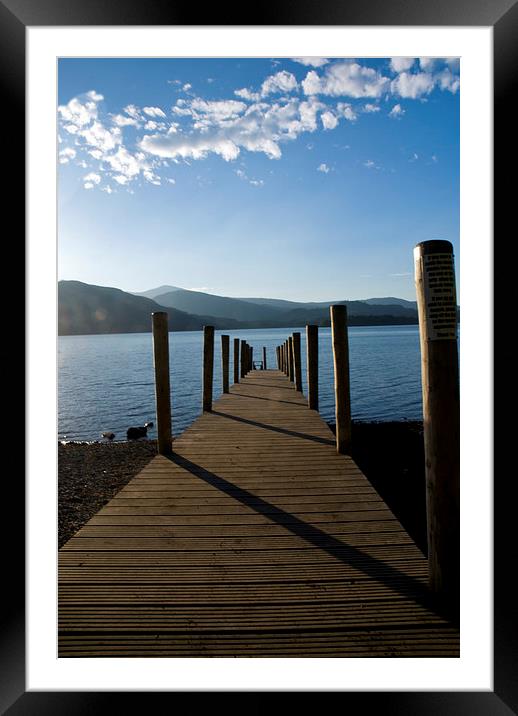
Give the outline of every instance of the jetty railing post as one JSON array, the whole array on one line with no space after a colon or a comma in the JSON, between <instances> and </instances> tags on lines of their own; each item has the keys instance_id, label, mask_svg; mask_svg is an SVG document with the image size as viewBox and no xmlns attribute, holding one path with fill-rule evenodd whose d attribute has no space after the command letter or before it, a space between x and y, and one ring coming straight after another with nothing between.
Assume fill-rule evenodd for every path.
<instances>
[{"instance_id":1,"label":"jetty railing post","mask_svg":"<svg viewBox=\"0 0 518 716\"><path fill-rule=\"evenodd\" d=\"M155 380L155 387L158 447L158 454L167 455L172 453L172 438L171 413L169 359L169 337L168 314L164 312L154 312L152 316L153 349Z\"/></svg>"},{"instance_id":2,"label":"jetty railing post","mask_svg":"<svg viewBox=\"0 0 518 716\"><path fill-rule=\"evenodd\" d=\"M250 347L249 358L249 370L252 370L253 368L253 347Z\"/></svg>"},{"instance_id":3,"label":"jetty railing post","mask_svg":"<svg viewBox=\"0 0 518 716\"><path fill-rule=\"evenodd\" d=\"M230 337L227 335L221 335L222 366L222 393L229 393L229 365L230 343Z\"/></svg>"},{"instance_id":4,"label":"jetty railing post","mask_svg":"<svg viewBox=\"0 0 518 716\"><path fill-rule=\"evenodd\" d=\"M294 366L293 343L293 337L289 335L288 341L288 345L289 367L289 380L293 383L295 378L294 373Z\"/></svg>"},{"instance_id":5,"label":"jetty railing post","mask_svg":"<svg viewBox=\"0 0 518 716\"><path fill-rule=\"evenodd\" d=\"M233 343L234 347L234 353L233 357L234 361L234 383L239 383L239 339L235 338Z\"/></svg>"},{"instance_id":6,"label":"jetty railing post","mask_svg":"<svg viewBox=\"0 0 518 716\"><path fill-rule=\"evenodd\" d=\"M203 355L203 411L212 411L213 376L214 350L214 326L204 326L203 330L204 334Z\"/></svg>"},{"instance_id":7,"label":"jetty railing post","mask_svg":"<svg viewBox=\"0 0 518 716\"><path fill-rule=\"evenodd\" d=\"M267 368L266 360L267 362L266 353L266 347L263 346L262 353L263 351L263 363L262 367L265 371Z\"/></svg>"},{"instance_id":8,"label":"jetty railing post","mask_svg":"<svg viewBox=\"0 0 518 716\"><path fill-rule=\"evenodd\" d=\"M302 379L301 356L301 336L300 332L294 332L292 336L293 348L294 375L295 379L295 384L296 390L302 392Z\"/></svg>"},{"instance_id":9,"label":"jetty railing post","mask_svg":"<svg viewBox=\"0 0 518 716\"><path fill-rule=\"evenodd\" d=\"M351 447L351 415L349 369L349 356L347 322L347 309L345 305L332 305L330 309L331 317L332 337L334 364L335 393L336 439L337 452L341 454L349 454Z\"/></svg>"},{"instance_id":10,"label":"jetty railing post","mask_svg":"<svg viewBox=\"0 0 518 716\"><path fill-rule=\"evenodd\" d=\"M240 359L241 357L240 376L242 378L244 378L246 374L246 342L242 338L241 343L241 352Z\"/></svg>"},{"instance_id":11,"label":"jetty railing post","mask_svg":"<svg viewBox=\"0 0 518 716\"><path fill-rule=\"evenodd\" d=\"M284 345L285 353L285 373L288 378L289 376L289 342L287 338Z\"/></svg>"},{"instance_id":12,"label":"jetty railing post","mask_svg":"<svg viewBox=\"0 0 518 716\"><path fill-rule=\"evenodd\" d=\"M308 405L310 409L318 410L318 325L306 325L306 332L307 356L307 372L308 394Z\"/></svg>"},{"instance_id":13,"label":"jetty railing post","mask_svg":"<svg viewBox=\"0 0 518 716\"><path fill-rule=\"evenodd\" d=\"M280 370L280 349L278 345L276 348L276 355L277 365L277 369Z\"/></svg>"},{"instance_id":14,"label":"jetty railing post","mask_svg":"<svg viewBox=\"0 0 518 716\"><path fill-rule=\"evenodd\" d=\"M457 308L453 248L450 242L442 240L420 242L414 249L415 274L420 336L426 476L429 581L431 589L446 607L458 614L460 554L460 423L459 378L457 335Z\"/></svg>"}]
</instances>

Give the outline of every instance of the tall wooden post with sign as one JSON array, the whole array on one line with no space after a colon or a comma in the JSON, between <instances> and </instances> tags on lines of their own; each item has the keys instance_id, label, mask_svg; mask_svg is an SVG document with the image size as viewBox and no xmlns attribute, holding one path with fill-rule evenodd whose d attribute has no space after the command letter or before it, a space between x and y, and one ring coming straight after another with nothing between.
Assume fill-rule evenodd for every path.
<instances>
[{"instance_id":1,"label":"tall wooden post with sign","mask_svg":"<svg viewBox=\"0 0 518 716\"><path fill-rule=\"evenodd\" d=\"M427 498L428 545L429 582L432 590L454 613L458 612L460 551L459 519L460 513L459 487L460 477L460 419L457 326L457 309L453 249L451 242L440 240L421 242L414 248L415 274L419 320L421 355Z\"/></svg>"}]
</instances>

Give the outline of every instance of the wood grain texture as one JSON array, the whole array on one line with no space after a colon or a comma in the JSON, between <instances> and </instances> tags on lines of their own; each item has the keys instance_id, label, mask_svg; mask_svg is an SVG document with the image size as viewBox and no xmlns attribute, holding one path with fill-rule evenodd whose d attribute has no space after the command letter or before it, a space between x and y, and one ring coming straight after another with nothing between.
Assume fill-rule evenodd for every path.
<instances>
[{"instance_id":1,"label":"wood grain texture","mask_svg":"<svg viewBox=\"0 0 518 716\"><path fill-rule=\"evenodd\" d=\"M333 433L281 370L251 370L175 441L172 457L158 455L59 551L59 657L459 657L459 630L434 609L427 587L427 561L350 457L337 454Z\"/></svg>"}]
</instances>

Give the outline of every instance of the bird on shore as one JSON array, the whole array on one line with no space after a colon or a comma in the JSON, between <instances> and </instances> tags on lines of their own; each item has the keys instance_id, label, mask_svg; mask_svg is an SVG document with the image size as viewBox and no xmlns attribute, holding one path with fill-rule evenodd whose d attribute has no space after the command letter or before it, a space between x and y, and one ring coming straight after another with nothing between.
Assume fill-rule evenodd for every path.
<instances>
[{"instance_id":1,"label":"bird on shore","mask_svg":"<svg viewBox=\"0 0 518 716\"><path fill-rule=\"evenodd\" d=\"M131 427L127 429L127 439L132 440L147 436L147 430L153 427L153 422L147 422L141 427Z\"/></svg>"},{"instance_id":2,"label":"bird on shore","mask_svg":"<svg viewBox=\"0 0 518 716\"><path fill-rule=\"evenodd\" d=\"M111 441L112 440L115 438L115 434L114 433L109 431L106 431L102 433L101 436L102 437Z\"/></svg>"}]
</instances>

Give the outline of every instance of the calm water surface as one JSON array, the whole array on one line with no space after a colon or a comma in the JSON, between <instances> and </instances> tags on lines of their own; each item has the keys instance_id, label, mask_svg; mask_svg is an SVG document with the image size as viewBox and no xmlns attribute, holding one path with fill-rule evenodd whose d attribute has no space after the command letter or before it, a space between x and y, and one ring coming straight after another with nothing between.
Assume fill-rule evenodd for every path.
<instances>
[{"instance_id":1,"label":"calm water surface","mask_svg":"<svg viewBox=\"0 0 518 716\"><path fill-rule=\"evenodd\" d=\"M127 427L142 425L148 420L156 423L151 333L81 336L61 336L58 343L58 437L62 440L99 440L103 431L114 431L117 440L125 440ZM349 327L350 370L352 417L357 420L422 420L419 338L418 326ZM171 398L173 418L173 433L176 437L201 414L202 331L170 333ZM276 367L275 348L295 329L301 333L303 376L303 391L307 395L305 378L306 360L305 328L239 330L231 333L230 381L233 375L233 337L244 339L254 348L254 359L262 360L262 347L266 346L268 367ZM334 422L334 400L331 328L319 328L319 393L320 413L325 420ZM219 336L227 331L215 331L214 400L221 396L221 341ZM148 432L150 438L156 438L155 428Z\"/></svg>"}]
</instances>

